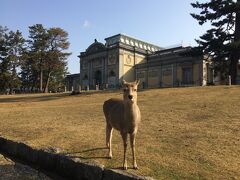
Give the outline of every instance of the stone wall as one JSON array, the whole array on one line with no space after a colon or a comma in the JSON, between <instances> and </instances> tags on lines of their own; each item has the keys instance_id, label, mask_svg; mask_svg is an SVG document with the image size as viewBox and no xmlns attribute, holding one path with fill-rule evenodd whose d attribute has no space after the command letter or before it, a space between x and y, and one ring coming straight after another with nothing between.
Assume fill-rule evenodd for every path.
<instances>
[{"instance_id":1,"label":"stone wall","mask_svg":"<svg viewBox=\"0 0 240 180\"><path fill-rule=\"evenodd\" d=\"M20 160L24 163L30 166L33 166L48 172L53 173L61 177L69 179L83 180L116 180L120 179L125 180L137 180L152 179L152 178L137 176L121 171L118 171L109 169L105 169L104 166L91 163L87 163L83 162L78 158L70 158L61 154L40 149L35 149L25 144L20 142L16 142L0 137L0 152L6 156Z\"/></svg>"}]
</instances>

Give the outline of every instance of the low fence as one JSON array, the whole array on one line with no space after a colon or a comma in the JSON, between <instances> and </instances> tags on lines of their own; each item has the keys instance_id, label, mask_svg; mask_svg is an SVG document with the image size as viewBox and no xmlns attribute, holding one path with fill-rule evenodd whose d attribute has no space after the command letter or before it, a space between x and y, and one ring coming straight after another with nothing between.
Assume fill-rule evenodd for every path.
<instances>
[{"instance_id":1,"label":"low fence","mask_svg":"<svg viewBox=\"0 0 240 180\"><path fill-rule=\"evenodd\" d=\"M35 149L23 143L10 140L0 137L0 153L10 157L18 159L30 166L36 166L39 168L67 179L86 180L128 180L153 180L153 178L133 175L122 171L118 171L104 168L104 166L91 163L87 163L83 162L78 158L71 158L57 153L49 152L45 150L39 149Z\"/></svg>"}]
</instances>

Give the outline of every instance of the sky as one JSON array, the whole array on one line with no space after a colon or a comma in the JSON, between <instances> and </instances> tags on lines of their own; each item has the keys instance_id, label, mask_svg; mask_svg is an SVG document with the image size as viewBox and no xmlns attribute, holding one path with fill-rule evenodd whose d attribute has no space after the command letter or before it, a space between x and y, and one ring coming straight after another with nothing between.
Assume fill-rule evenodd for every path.
<instances>
[{"instance_id":1,"label":"sky","mask_svg":"<svg viewBox=\"0 0 240 180\"><path fill-rule=\"evenodd\" d=\"M191 7L190 3L196 0L108 0L0 0L0 26L6 26L12 31L20 30L26 39L28 36L28 27L37 24L43 24L45 28L59 27L68 32L70 45L69 50L72 54L68 59L68 69L71 74L80 72L79 59L77 56L88 48L96 39L105 44L105 38L120 33L151 43L155 44L161 47L170 47L182 43L186 43L195 46L196 44L195 39L197 39L210 27L204 26L200 26L195 19L190 16L192 12L196 13L197 11Z\"/></svg>"}]
</instances>

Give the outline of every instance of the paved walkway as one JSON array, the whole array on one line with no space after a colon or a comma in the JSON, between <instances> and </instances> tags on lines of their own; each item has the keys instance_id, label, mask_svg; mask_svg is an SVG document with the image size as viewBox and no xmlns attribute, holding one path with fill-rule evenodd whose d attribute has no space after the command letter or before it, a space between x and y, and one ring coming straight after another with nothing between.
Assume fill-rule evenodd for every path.
<instances>
[{"instance_id":1,"label":"paved walkway","mask_svg":"<svg viewBox=\"0 0 240 180\"><path fill-rule=\"evenodd\" d=\"M0 154L0 180L22 180L20 179L29 180L51 180L51 179L42 173L25 165L18 163L14 162Z\"/></svg>"}]
</instances>

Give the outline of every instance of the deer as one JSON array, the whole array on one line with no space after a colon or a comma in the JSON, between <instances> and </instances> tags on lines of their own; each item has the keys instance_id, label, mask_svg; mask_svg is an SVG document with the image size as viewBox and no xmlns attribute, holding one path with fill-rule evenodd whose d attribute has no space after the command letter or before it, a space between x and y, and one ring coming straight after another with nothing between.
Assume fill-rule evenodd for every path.
<instances>
[{"instance_id":1,"label":"deer","mask_svg":"<svg viewBox=\"0 0 240 180\"><path fill-rule=\"evenodd\" d=\"M112 98L104 102L103 107L103 111L105 116L106 122L106 145L109 151L109 158L112 158L112 142L111 144L113 129L117 129L120 133L123 141L124 150L123 169L127 171L127 156L126 158L127 143L128 133L130 136L130 142L132 151L133 163L133 167L134 169L138 169L135 152L135 140L141 118L141 115L140 110L137 104L137 88L139 84L139 80L134 81L136 82L126 82L124 79L122 83L123 93L123 100L121 99Z\"/></svg>"}]
</instances>

